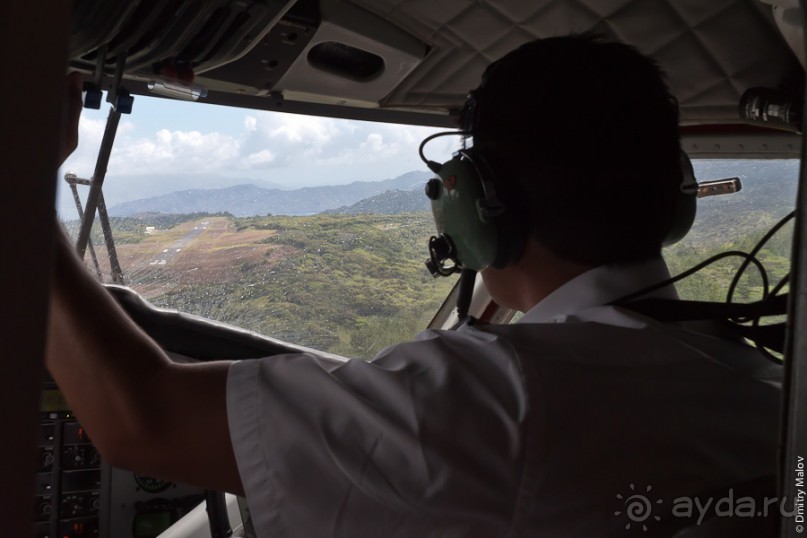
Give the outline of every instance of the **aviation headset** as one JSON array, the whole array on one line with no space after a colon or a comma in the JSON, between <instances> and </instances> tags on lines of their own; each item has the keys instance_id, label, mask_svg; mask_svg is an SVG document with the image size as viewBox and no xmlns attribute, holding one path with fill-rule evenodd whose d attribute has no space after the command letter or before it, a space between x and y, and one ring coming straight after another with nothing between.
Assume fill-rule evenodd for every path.
<instances>
[{"instance_id":1,"label":"aviation headset","mask_svg":"<svg viewBox=\"0 0 807 538\"><path fill-rule=\"evenodd\" d=\"M438 235L429 240L430 259L425 263L433 276L448 276L463 269L477 271L488 267L503 268L520 258L529 230L523 215L508 209L497 193L497 177L483 155L472 147L459 150L450 160L442 164L427 160L423 153L424 144L439 136L455 135L465 137L472 136L477 123L477 96L494 70L489 68L479 88L470 94L461 114L461 131L438 133L423 140L420 147L420 156L437 177L426 183L426 195L431 199L431 207ZM675 243L687 234L695 218L698 186L690 159L682 150L679 157L683 180L676 192L671 226L662 243L665 247ZM452 265L445 265L450 260Z\"/></svg>"}]
</instances>

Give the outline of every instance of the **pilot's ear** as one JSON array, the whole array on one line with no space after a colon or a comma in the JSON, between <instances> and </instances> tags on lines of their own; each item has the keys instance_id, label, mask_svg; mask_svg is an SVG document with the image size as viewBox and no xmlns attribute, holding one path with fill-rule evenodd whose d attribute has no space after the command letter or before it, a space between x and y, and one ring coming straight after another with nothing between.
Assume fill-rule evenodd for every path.
<instances>
[{"instance_id":1,"label":"pilot's ear","mask_svg":"<svg viewBox=\"0 0 807 538\"><path fill-rule=\"evenodd\" d=\"M61 138L60 141L60 163L61 165L76 148L78 144L78 127L79 119L82 108L82 86L83 82L81 73L73 72L66 77L63 110Z\"/></svg>"}]
</instances>

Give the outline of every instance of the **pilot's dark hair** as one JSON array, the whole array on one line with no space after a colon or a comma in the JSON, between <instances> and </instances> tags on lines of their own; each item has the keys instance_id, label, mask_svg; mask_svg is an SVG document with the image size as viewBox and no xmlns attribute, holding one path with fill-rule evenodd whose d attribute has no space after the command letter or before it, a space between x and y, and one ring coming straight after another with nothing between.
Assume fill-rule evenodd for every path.
<instances>
[{"instance_id":1,"label":"pilot's dark hair","mask_svg":"<svg viewBox=\"0 0 807 538\"><path fill-rule=\"evenodd\" d=\"M675 194L681 183L678 108L665 83L658 65L629 45L604 42L598 38L575 36L543 39L527 43L489 66L478 89L474 92L473 143L491 166L500 196L509 209L524 219L510 226L526 226L533 237L565 259L591 265L645 259L659 254L662 242L671 224Z\"/></svg>"}]
</instances>

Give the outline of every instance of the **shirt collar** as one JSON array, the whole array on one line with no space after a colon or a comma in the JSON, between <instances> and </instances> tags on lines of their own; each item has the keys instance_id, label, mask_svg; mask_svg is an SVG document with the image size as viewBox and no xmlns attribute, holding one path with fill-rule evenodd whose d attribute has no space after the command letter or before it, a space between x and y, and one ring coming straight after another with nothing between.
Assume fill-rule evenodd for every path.
<instances>
[{"instance_id":1,"label":"shirt collar","mask_svg":"<svg viewBox=\"0 0 807 538\"><path fill-rule=\"evenodd\" d=\"M670 278L669 270L661 257L640 262L603 265L590 270L570 280L551 293L526 313L518 323L541 323L564 320L568 316L587 308L605 305L624 296ZM673 285L669 285L646 295L641 298L659 298L678 299L677 294Z\"/></svg>"}]
</instances>

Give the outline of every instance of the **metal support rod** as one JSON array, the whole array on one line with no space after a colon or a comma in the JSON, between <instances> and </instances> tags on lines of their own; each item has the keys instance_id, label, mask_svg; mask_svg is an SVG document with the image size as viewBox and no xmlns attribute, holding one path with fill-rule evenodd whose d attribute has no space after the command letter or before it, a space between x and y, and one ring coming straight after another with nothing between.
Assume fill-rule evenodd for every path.
<instances>
[{"instance_id":1,"label":"metal support rod","mask_svg":"<svg viewBox=\"0 0 807 538\"><path fill-rule=\"evenodd\" d=\"M121 114L118 106L118 97L126 61L126 53L117 56L116 67L113 82L108 92L107 100L112 103L97 160L91 184L84 215L81 225L76 247L80 257L83 259L98 205L101 198L101 189L103 185ZM96 80L103 69L103 64L100 59L96 69ZM106 48L101 55L106 56Z\"/></svg>"},{"instance_id":2,"label":"metal support rod","mask_svg":"<svg viewBox=\"0 0 807 538\"><path fill-rule=\"evenodd\" d=\"M70 186L80 222L83 220L84 213L78 191L74 175L70 174L66 174L65 179ZM103 277L94 247L91 241L88 246L98 279L101 281Z\"/></svg>"},{"instance_id":3,"label":"metal support rod","mask_svg":"<svg viewBox=\"0 0 807 538\"><path fill-rule=\"evenodd\" d=\"M476 271L468 269L463 269L461 272L459 284L459 294L457 300L457 311L460 322L464 322L468 317L471 304L476 276Z\"/></svg>"},{"instance_id":4,"label":"metal support rod","mask_svg":"<svg viewBox=\"0 0 807 538\"><path fill-rule=\"evenodd\" d=\"M807 333L803 329L807 319L807 220L807 161L804 156L807 151L807 137L802 136L802 149L791 262L790 302L787 323L783 392L783 412L781 425L779 486L780 492L780 504L783 508L780 538L792 538L805 536L805 491L804 480L807 469L807 391ZM807 28L807 0L800 0L802 29ZM807 93L804 97L807 102Z\"/></svg>"},{"instance_id":5,"label":"metal support rod","mask_svg":"<svg viewBox=\"0 0 807 538\"><path fill-rule=\"evenodd\" d=\"M99 50L96 59L96 63L95 72L93 78L93 82L96 88L100 89L102 82L104 73L104 69L107 53L107 45L103 45Z\"/></svg>"},{"instance_id":6,"label":"metal support rod","mask_svg":"<svg viewBox=\"0 0 807 538\"><path fill-rule=\"evenodd\" d=\"M79 257L84 258L92 226L98 205L105 177L121 114L113 107L110 109L104 134L96 163L95 171L92 179L79 234L76 246Z\"/></svg>"},{"instance_id":7,"label":"metal support rod","mask_svg":"<svg viewBox=\"0 0 807 538\"><path fill-rule=\"evenodd\" d=\"M122 53L117 56L116 65L113 81L107 95L107 101L116 107L116 104L123 75L126 59L126 53Z\"/></svg>"},{"instance_id":8,"label":"metal support rod","mask_svg":"<svg viewBox=\"0 0 807 538\"><path fill-rule=\"evenodd\" d=\"M118 258L108 215L104 198L101 192L99 196L98 212L110 263L110 267L113 283L120 285L124 285L123 273Z\"/></svg>"},{"instance_id":9,"label":"metal support rod","mask_svg":"<svg viewBox=\"0 0 807 538\"><path fill-rule=\"evenodd\" d=\"M98 210L99 218L103 233L110 263L110 269L113 283L121 285L125 284L123 273L118 258L104 197L101 190L98 200ZM87 179L79 178L74 174L69 173L64 176L66 181L71 187L79 216L79 220L83 219L84 213L78 193L76 185L92 186L92 181ZM92 242L87 243L98 274L99 280L102 280L102 274L97 259Z\"/></svg>"},{"instance_id":10,"label":"metal support rod","mask_svg":"<svg viewBox=\"0 0 807 538\"><path fill-rule=\"evenodd\" d=\"M231 527L224 493L215 491L207 490L205 493L206 507L208 518L211 538L227 538L232 536L233 532Z\"/></svg>"},{"instance_id":11,"label":"metal support rod","mask_svg":"<svg viewBox=\"0 0 807 538\"><path fill-rule=\"evenodd\" d=\"M801 160L793 240L790 298L787 323L783 389L783 401L780 448L780 497L784 511L782 521L781 538L805 536L805 521L797 522L794 516L799 502L802 510L805 506L804 488L804 473L807 469L807 334L803 329L807 314L807 231L807 224L804 217L807 213L807 161ZM807 144L807 139L802 143Z\"/></svg>"}]
</instances>

